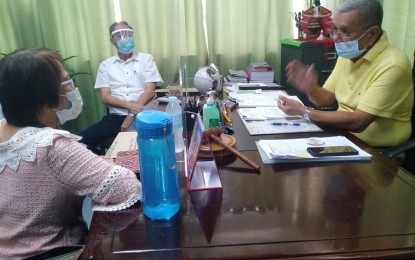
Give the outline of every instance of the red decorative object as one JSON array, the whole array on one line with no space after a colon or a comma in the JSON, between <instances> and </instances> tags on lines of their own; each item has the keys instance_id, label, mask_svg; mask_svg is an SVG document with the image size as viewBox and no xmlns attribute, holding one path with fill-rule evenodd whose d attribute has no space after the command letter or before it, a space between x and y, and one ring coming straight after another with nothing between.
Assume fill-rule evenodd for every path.
<instances>
[{"instance_id":1,"label":"red decorative object","mask_svg":"<svg viewBox=\"0 0 415 260\"><path fill-rule=\"evenodd\" d=\"M302 18L300 22L301 29L306 33L307 38L315 38L319 36L322 31L323 35L328 34L333 25L332 19L330 17L332 13L331 11L327 9L322 6L314 6L302 12Z\"/></svg>"}]
</instances>

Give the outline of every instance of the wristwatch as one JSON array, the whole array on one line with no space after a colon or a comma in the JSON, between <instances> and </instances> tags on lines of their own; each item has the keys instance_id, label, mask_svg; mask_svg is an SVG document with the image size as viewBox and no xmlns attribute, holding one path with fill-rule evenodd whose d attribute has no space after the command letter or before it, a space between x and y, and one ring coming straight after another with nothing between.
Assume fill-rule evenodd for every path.
<instances>
[{"instance_id":1,"label":"wristwatch","mask_svg":"<svg viewBox=\"0 0 415 260\"><path fill-rule=\"evenodd\" d=\"M308 121L311 121L309 115L313 109L314 108L306 108L306 109L303 115L303 118Z\"/></svg>"},{"instance_id":2,"label":"wristwatch","mask_svg":"<svg viewBox=\"0 0 415 260\"><path fill-rule=\"evenodd\" d=\"M128 116L132 118L136 117L135 116L135 114L131 112L128 112Z\"/></svg>"}]
</instances>

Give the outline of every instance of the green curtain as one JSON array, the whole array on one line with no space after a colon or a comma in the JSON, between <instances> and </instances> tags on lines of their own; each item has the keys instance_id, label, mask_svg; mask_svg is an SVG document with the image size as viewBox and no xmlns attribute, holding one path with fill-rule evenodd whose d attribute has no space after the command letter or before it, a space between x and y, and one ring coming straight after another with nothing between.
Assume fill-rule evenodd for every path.
<instances>
[{"instance_id":1,"label":"green curtain","mask_svg":"<svg viewBox=\"0 0 415 260\"><path fill-rule=\"evenodd\" d=\"M179 64L180 56L193 55L202 59L206 60L207 54L206 46L204 45L202 24L203 18L201 11L202 7L201 1L187 0L154 0L150 1L144 0L121 0L120 4L122 19L127 21L135 28L136 49L139 51L150 53L154 56L159 70L163 78L165 86L179 82Z\"/></svg>"},{"instance_id":2,"label":"green curtain","mask_svg":"<svg viewBox=\"0 0 415 260\"><path fill-rule=\"evenodd\" d=\"M135 29L135 38L138 51L151 53L154 57L164 81L164 86L179 82L179 69L187 69L188 85L192 85L192 77L197 67L206 65L212 62L219 66L221 74L226 75L229 68L243 69L249 61L266 61L276 69L276 81L280 80L280 39L296 37L292 12L301 10L293 10L293 5L298 4L297 0L120 0L121 18L129 22ZM60 51L64 58L75 56L65 63L70 72L84 72L92 74L75 76L85 103L83 111L78 119L65 124L63 128L76 133L97 121L106 113L106 108L101 102L98 94L93 88L97 69L100 62L116 53L115 48L109 43L108 26L115 21L113 0L0 0L0 53L8 53L17 49L42 46ZM385 16L383 26L393 44L404 50L412 62L415 45L414 17L415 0L383 0ZM322 0L321 4L333 11L340 0ZM303 0L304 8L309 0Z\"/></svg>"},{"instance_id":3,"label":"green curtain","mask_svg":"<svg viewBox=\"0 0 415 260\"><path fill-rule=\"evenodd\" d=\"M414 60L415 40L415 32L414 28L415 22L415 1L411 0L402 0L398 1L392 0L383 0L384 18L382 26L387 33L389 39L391 43L404 51L413 65Z\"/></svg>"},{"instance_id":4,"label":"green curtain","mask_svg":"<svg viewBox=\"0 0 415 260\"><path fill-rule=\"evenodd\" d=\"M292 8L292 1L258 0L206 0L206 18L209 56L209 61L218 65L220 70L223 75L227 74L228 69L244 69L249 62L262 61L268 62L275 70L277 81L279 81L280 47L280 40L286 38L292 38L293 23Z\"/></svg>"},{"instance_id":5,"label":"green curtain","mask_svg":"<svg viewBox=\"0 0 415 260\"><path fill-rule=\"evenodd\" d=\"M80 75L75 77L80 87L80 91L84 99L83 111L77 120L66 123L63 128L75 133L99 119L106 111L93 87L96 72L99 62L111 54L112 50L108 40L108 26L113 21L112 0L94 0L83 1L65 0L44 0L40 1L30 0L1 0L0 5L0 39L1 53L8 53L17 49L36 47L45 47L60 51L63 58L77 56L68 60L66 65L70 71L90 73L92 75Z\"/></svg>"}]
</instances>

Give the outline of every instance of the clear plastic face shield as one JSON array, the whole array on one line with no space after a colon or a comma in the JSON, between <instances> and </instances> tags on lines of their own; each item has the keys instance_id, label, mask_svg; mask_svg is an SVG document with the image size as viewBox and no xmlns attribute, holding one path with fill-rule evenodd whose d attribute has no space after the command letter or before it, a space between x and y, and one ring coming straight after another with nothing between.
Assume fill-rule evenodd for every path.
<instances>
[{"instance_id":1,"label":"clear plastic face shield","mask_svg":"<svg viewBox=\"0 0 415 260\"><path fill-rule=\"evenodd\" d=\"M121 39L129 38L133 38L134 32L134 30L130 29L120 29L113 31L111 34L111 38L117 41Z\"/></svg>"},{"instance_id":2,"label":"clear plastic face shield","mask_svg":"<svg viewBox=\"0 0 415 260\"><path fill-rule=\"evenodd\" d=\"M135 45L134 39L133 36L134 31L131 29L119 29L111 33L111 37L112 41L116 43L116 46L119 52L127 55L132 53L134 49Z\"/></svg>"}]
</instances>

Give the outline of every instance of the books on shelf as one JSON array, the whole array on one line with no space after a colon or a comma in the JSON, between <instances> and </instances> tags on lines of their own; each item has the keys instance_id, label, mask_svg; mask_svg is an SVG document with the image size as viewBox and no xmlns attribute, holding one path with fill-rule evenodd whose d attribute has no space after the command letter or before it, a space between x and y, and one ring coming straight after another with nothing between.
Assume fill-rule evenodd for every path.
<instances>
[{"instance_id":1,"label":"books on shelf","mask_svg":"<svg viewBox=\"0 0 415 260\"><path fill-rule=\"evenodd\" d=\"M248 65L248 67L255 68L268 68L269 66L267 62L263 61L258 61L260 62L250 62Z\"/></svg>"},{"instance_id":2,"label":"books on shelf","mask_svg":"<svg viewBox=\"0 0 415 260\"><path fill-rule=\"evenodd\" d=\"M323 144L318 146L350 146L354 148L359 152L358 155L336 156L313 157L312 155L307 152L307 148L313 146L308 143L308 138L288 139L283 139L261 140L257 141L256 144L264 164L281 163L316 162L354 161L371 161L372 155L364 151L344 136L333 136L331 137L324 137L320 138Z\"/></svg>"},{"instance_id":3,"label":"books on shelf","mask_svg":"<svg viewBox=\"0 0 415 260\"><path fill-rule=\"evenodd\" d=\"M246 71L240 70L229 69L229 75L227 75L224 79L225 86L226 85L230 85L233 83L248 83L248 78L245 72Z\"/></svg>"},{"instance_id":4,"label":"books on shelf","mask_svg":"<svg viewBox=\"0 0 415 260\"><path fill-rule=\"evenodd\" d=\"M274 70L273 68L269 66L255 67L247 66L249 67L246 67L245 71L248 76L248 81L251 82L274 82Z\"/></svg>"},{"instance_id":5,"label":"books on shelf","mask_svg":"<svg viewBox=\"0 0 415 260\"><path fill-rule=\"evenodd\" d=\"M234 77L230 75L229 75L225 77L225 81L231 83L231 84L234 83L248 83L248 78L246 77L247 78L239 77Z\"/></svg>"},{"instance_id":6,"label":"books on shelf","mask_svg":"<svg viewBox=\"0 0 415 260\"><path fill-rule=\"evenodd\" d=\"M239 70L229 69L229 75L236 78L247 78L247 75L245 71L243 70Z\"/></svg>"}]
</instances>

